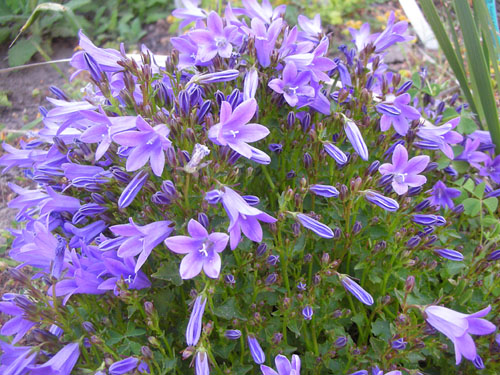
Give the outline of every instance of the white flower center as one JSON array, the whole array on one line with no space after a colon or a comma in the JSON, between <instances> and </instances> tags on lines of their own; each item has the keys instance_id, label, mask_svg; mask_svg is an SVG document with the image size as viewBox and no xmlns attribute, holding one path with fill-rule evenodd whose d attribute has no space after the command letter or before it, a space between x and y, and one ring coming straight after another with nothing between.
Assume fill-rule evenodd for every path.
<instances>
[{"instance_id":1,"label":"white flower center","mask_svg":"<svg viewBox=\"0 0 500 375\"><path fill-rule=\"evenodd\" d=\"M227 43L227 42L226 38L222 37L216 37L215 39L216 45L219 49L220 48L226 47Z\"/></svg>"},{"instance_id":2,"label":"white flower center","mask_svg":"<svg viewBox=\"0 0 500 375\"><path fill-rule=\"evenodd\" d=\"M398 183L403 183L405 182L405 178L407 175L407 173L398 173L394 175L394 180Z\"/></svg>"},{"instance_id":3,"label":"white flower center","mask_svg":"<svg viewBox=\"0 0 500 375\"><path fill-rule=\"evenodd\" d=\"M235 130L229 130L229 133L234 137L232 138L236 138L237 134L239 134L239 131L238 130L234 131Z\"/></svg>"}]
</instances>

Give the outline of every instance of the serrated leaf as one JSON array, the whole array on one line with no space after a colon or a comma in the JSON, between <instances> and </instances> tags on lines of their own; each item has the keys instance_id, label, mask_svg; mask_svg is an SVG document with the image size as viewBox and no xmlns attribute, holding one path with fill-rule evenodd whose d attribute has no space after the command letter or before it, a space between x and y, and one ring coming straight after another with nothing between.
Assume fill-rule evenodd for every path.
<instances>
[{"instance_id":1,"label":"serrated leaf","mask_svg":"<svg viewBox=\"0 0 500 375\"><path fill-rule=\"evenodd\" d=\"M154 278L164 280L171 282L176 286L179 286L183 284L183 281L179 273L179 269L177 264L173 262L169 262L161 265L157 272L151 275Z\"/></svg>"},{"instance_id":2,"label":"serrated leaf","mask_svg":"<svg viewBox=\"0 0 500 375\"><path fill-rule=\"evenodd\" d=\"M475 198L466 198L462 203L464 206L464 210L467 215L472 216L476 216L479 214L481 207L481 201Z\"/></svg>"},{"instance_id":3,"label":"serrated leaf","mask_svg":"<svg viewBox=\"0 0 500 375\"><path fill-rule=\"evenodd\" d=\"M390 327L389 322L386 321L382 319L377 319L376 321L372 323L372 333L376 336L380 337L385 340L388 340L391 336Z\"/></svg>"},{"instance_id":4,"label":"serrated leaf","mask_svg":"<svg viewBox=\"0 0 500 375\"><path fill-rule=\"evenodd\" d=\"M295 336L298 337L301 335L301 328L302 324L299 325L297 321L297 319L289 319L287 323L287 328L294 333L295 333Z\"/></svg>"},{"instance_id":5,"label":"serrated leaf","mask_svg":"<svg viewBox=\"0 0 500 375\"><path fill-rule=\"evenodd\" d=\"M9 49L8 53L8 57L9 65L13 67L13 66L17 66L22 65L28 62L31 58L37 51L36 46L30 40L26 39L21 39L11 48Z\"/></svg>"}]
</instances>

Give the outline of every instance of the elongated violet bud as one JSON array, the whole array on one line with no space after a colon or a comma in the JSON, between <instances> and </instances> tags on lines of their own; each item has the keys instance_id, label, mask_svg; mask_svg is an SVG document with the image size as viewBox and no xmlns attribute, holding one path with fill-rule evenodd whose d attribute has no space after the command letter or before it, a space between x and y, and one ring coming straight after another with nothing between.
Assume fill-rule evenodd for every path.
<instances>
[{"instance_id":1,"label":"elongated violet bud","mask_svg":"<svg viewBox=\"0 0 500 375\"><path fill-rule=\"evenodd\" d=\"M364 304L368 305L372 305L374 302L373 297L360 286L346 275L339 275L341 282L345 289L355 296L358 300Z\"/></svg>"},{"instance_id":2,"label":"elongated violet bud","mask_svg":"<svg viewBox=\"0 0 500 375\"><path fill-rule=\"evenodd\" d=\"M186 341L189 346L195 346L198 342L201 334L202 324L202 319L204 312L206 301L207 299L200 295L196 299L193 308L188 325L186 331Z\"/></svg>"},{"instance_id":3,"label":"elongated violet bud","mask_svg":"<svg viewBox=\"0 0 500 375\"><path fill-rule=\"evenodd\" d=\"M149 175L148 172L143 170L143 171L138 172L126 187L123 191L118 201L118 207L121 209L129 206L133 201L136 196L142 188L148 179Z\"/></svg>"},{"instance_id":4,"label":"elongated violet bud","mask_svg":"<svg viewBox=\"0 0 500 375\"><path fill-rule=\"evenodd\" d=\"M398 202L391 198L386 197L374 191L370 190L366 191L364 196L366 200L382 208L387 211L393 212L398 210L399 206Z\"/></svg>"},{"instance_id":5,"label":"elongated violet bud","mask_svg":"<svg viewBox=\"0 0 500 375\"><path fill-rule=\"evenodd\" d=\"M433 251L440 256L450 260L457 261L463 261L464 259L463 254L457 251L449 249L443 248L445 249L437 249Z\"/></svg>"},{"instance_id":6,"label":"elongated violet bud","mask_svg":"<svg viewBox=\"0 0 500 375\"><path fill-rule=\"evenodd\" d=\"M352 120L347 120L345 123L344 128L346 135L357 154L364 160L367 161L369 157L368 150L365 142L356 124Z\"/></svg>"},{"instance_id":7,"label":"elongated violet bud","mask_svg":"<svg viewBox=\"0 0 500 375\"><path fill-rule=\"evenodd\" d=\"M256 338L253 334L249 334L251 335L248 335L247 340L250 350L253 359L255 363L260 364L264 363L265 361L265 354L262 349Z\"/></svg>"},{"instance_id":8,"label":"elongated violet bud","mask_svg":"<svg viewBox=\"0 0 500 375\"><path fill-rule=\"evenodd\" d=\"M297 218L302 225L306 228L311 230L319 236L325 238L334 238L333 230L326 225L314 219L313 219L306 215L300 213L297 214Z\"/></svg>"},{"instance_id":9,"label":"elongated violet bud","mask_svg":"<svg viewBox=\"0 0 500 375\"><path fill-rule=\"evenodd\" d=\"M328 155L334 159L338 165L343 165L347 163L348 162L348 158L346 154L336 146L334 144L327 142L325 142L323 146Z\"/></svg>"},{"instance_id":10,"label":"elongated violet bud","mask_svg":"<svg viewBox=\"0 0 500 375\"><path fill-rule=\"evenodd\" d=\"M339 193L339 192L335 187L328 185L314 184L316 185L311 185L309 188L310 191L317 195L329 198L334 197L338 197Z\"/></svg>"}]
</instances>

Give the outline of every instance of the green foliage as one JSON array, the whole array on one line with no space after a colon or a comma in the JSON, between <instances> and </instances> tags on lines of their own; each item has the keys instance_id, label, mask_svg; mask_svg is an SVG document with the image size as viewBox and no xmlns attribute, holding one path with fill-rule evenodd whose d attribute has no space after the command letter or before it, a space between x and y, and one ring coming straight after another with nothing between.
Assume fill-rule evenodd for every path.
<instances>
[{"instance_id":1,"label":"green foliage","mask_svg":"<svg viewBox=\"0 0 500 375\"><path fill-rule=\"evenodd\" d=\"M497 61L500 51L498 39L491 32L494 28L483 0L474 0L472 8L467 0L455 0L450 2L454 7L449 9L449 4L440 4L449 26L447 31L437 9L432 0L422 0L420 4L453 71L468 102L478 118L479 122L483 128L488 128L495 144L497 153L500 152L500 122L495 95L500 87L500 74ZM490 75L490 66L493 70L496 78L496 86ZM459 25L460 35L455 30L455 25ZM456 13L456 21L453 17L452 10ZM466 52L464 57L462 53L463 48Z\"/></svg>"},{"instance_id":2,"label":"green foliage","mask_svg":"<svg viewBox=\"0 0 500 375\"><path fill-rule=\"evenodd\" d=\"M114 0L102 2L87 0L56 1L50 2L39 0L6 0L0 3L0 42L12 41L12 47L9 51L9 66L16 66L24 64L38 51L45 55L50 54L52 40L57 37L77 37L77 31L81 29L98 43L110 40L119 41L126 41L131 44L137 43L146 33L143 26L167 17L173 6L173 0Z\"/></svg>"}]
</instances>

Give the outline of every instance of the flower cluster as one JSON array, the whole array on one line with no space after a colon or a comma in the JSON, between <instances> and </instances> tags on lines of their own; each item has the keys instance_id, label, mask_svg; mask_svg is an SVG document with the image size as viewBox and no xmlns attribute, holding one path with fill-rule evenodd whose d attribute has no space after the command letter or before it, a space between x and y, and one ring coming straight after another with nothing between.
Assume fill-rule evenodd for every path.
<instances>
[{"instance_id":1,"label":"flower cluster","mask_svg":"<svg viewBox=\"0 0 500 375\"><path fill-rule=\"evenodd\" d=\"M492 248L499 239L500 225L494 220L500 181L500 156L495 157L489 134L479 130L459 134L461 108L448 107L423 93L384 64L384 54L392 45L409 40L406 21L397 22L392 13L383 32L372 34L368 25L351 31L353 45L332 49L329 37L322 32L320 15L310 19L300 14L297 27L284 21L285 5L273 8L268 1L243 0L241 10L227 4L224 14L200 9L197 1L185 0L173 15L181 20L182 35L171 38L174 52L162 59L143 47L138 58L116 50L99 48L80 32L80 48L70 60L76 74L85 74L90 82L79 101L71 101L58 89L49 109L41 107L44 128L15 147L4 144L3 169L22 168L31 188L10 184L16 196L9 204L22 228L12 230L11 258L20 264L9 273L23 292L3 294L0 311L9 316L0 333L13 339L1 343L0 372L7 374L71 374L190 373L190 365L198 375L260 371L265 375L298 375L302 373L331 373L386 374L433 370L435 356L452 357L433 335L439 330L454 344L457 365L464 356L478 368L489 365L483 344L477 350L471 335L489 335L497 328L485 319L490 307L469 315L450 310L471 311L488 300L498 314L498 281L492 270L500 256ZM484 284L483 291L468 288ZM26 267L34 271L29 279Z\"/></svg>"}]
</instances>

